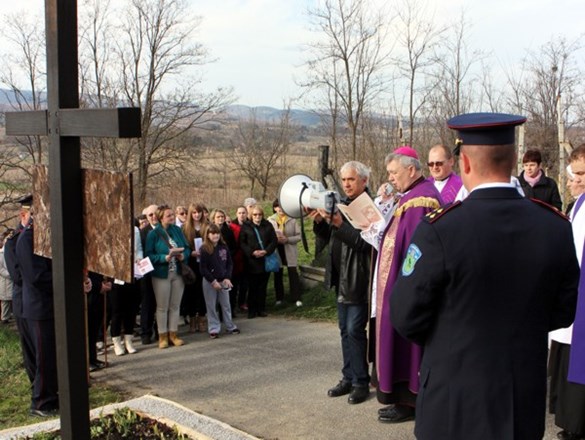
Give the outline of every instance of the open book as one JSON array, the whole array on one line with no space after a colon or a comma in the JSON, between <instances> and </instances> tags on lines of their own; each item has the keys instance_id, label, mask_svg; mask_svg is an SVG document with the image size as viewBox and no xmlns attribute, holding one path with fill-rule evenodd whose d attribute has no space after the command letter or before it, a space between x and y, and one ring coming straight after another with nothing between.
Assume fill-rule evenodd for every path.
<instances>
[{"instance_id":1,"label":"open book","mask_svg":"<svg viewBox=\"0 0 585 440\"><path fill-rule=\"evenodd\" d=\"M373 223L384 220L383 216L373 201L365 191L348 205L344 205L340 204L336 206L340 209L339 210L350 223L354 227L361 230L366 229Z\"/></svg>"}]
</instances>

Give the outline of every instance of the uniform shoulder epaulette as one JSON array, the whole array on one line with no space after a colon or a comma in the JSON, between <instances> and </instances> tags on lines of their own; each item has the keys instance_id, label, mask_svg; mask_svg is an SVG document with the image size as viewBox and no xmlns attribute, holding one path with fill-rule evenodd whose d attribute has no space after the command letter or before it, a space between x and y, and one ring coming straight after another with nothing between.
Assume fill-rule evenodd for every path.
<instances>
[{"instance_id":1,"label":"uniform shoulder epaulette","mask_svg":"<svg viewBox=\"0 0 585 440\"><path fill-rule=\"evenodd\" d=\"M432 223L436 222L439 218L443 217L446 213L461 205L461 201L456 201L452 203L438 208L425 215L424 218L428 223Z\"/></svg>"},{"instance_id":2,"label":"uniform shoulder epaulette","mask_svg":"<svg viewBox=\"0 0 585 440\"><path fill-rule=\"evenodd\" d=\"M529 200L539 205L540 206L545 208L555 213L564 219L568 221L570 221L569 217L560 210L557 208L549 204L538 199L533 198L529 198Z\"/></svg>"}]
</instances>

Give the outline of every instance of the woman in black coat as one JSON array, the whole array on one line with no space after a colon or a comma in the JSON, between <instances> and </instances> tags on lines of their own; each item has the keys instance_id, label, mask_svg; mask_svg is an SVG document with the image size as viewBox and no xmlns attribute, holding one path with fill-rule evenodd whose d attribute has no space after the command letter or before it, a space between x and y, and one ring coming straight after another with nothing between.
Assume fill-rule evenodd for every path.
<instances>
[{"instance_id":1,"label":"woman in black coat","mask_svg":"<svg viewBox=\"0 0 585 440\"><path fill-rule=\"evenodd\" d=\"M274 229L270 223L264 219L264 214L263 210L260 206L256 206L251 209L252 221L248 221L242 226L240 234L240 244L244 257L247 272L249 279L248 308L248 318L263 317L267 316L265 310L267 290L267 286L270 274L265 271L265 256L271 254L276 250L277 244L277 237Z\"/></svg>"},{"instance_id":2,"label":"woman in black coat","mask_svg":"<svg viewBox=\"0 0 585 440\"><path fill-rule=\"evenodd\" d=\"M534 149L527 150L523 157L523 170L518 177L518 179L526 197L540 200L562 211L562 200L556 182L551 178L546 176L543 169L541 168L542 158L539 150Z\"/></svg>"}]
</instances>

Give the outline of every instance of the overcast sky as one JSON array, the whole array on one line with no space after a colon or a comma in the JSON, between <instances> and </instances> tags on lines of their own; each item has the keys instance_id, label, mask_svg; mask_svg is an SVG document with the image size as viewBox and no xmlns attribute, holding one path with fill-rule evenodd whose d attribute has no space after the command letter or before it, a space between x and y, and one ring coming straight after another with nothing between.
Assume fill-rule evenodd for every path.
<instances>
[{"instance_id":1,"label":"overcast sky","mask_svg":"<svg viewBox=\"0 0 585 440\"><path fill-rule=\"evenodd\" d=\"M284 100L298 93L294 79L303 77L301 45L316 37L308 30L307 7L316 4L318 0L188 0L195 14L204 17L198 36L218 61L206 67L206 84L211 88L230 85L234 87L239 103L253 106L266 105L281 107ZM563 35L570 41L584 32L585 0L437 0L429 3L437 6L436 22L448 23L459 19L462 7L471 26L469 33L469 47L491 53L494 65L509 66L519 62L528 49L536 50L554 36ZM44 0L2 0L2 12L9 12L11 8L41 11L44 6ZM378 0L386 4L390 0Z\"/></svg>"}]
</instances>

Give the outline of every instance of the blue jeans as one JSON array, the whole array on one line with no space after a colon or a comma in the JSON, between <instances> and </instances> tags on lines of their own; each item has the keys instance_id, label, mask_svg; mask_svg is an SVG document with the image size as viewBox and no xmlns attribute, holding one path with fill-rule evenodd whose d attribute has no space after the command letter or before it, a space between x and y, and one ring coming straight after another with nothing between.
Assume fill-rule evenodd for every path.
<instances>
[{"instance_id":1,"label":"blue jeans","mask_svg":"<svg viewBox=\"0 0 585 440\"><path fill-rule=\"evenodd\" d=\"M338 315L338 320L341 337L343 364L342 373L344 382L348 382L355 386L368 387L370 378L368 373L367 354L367 345L366 326L368 319L367 304L347 304L337 303Z\"/></svg>"}]
</instances>

